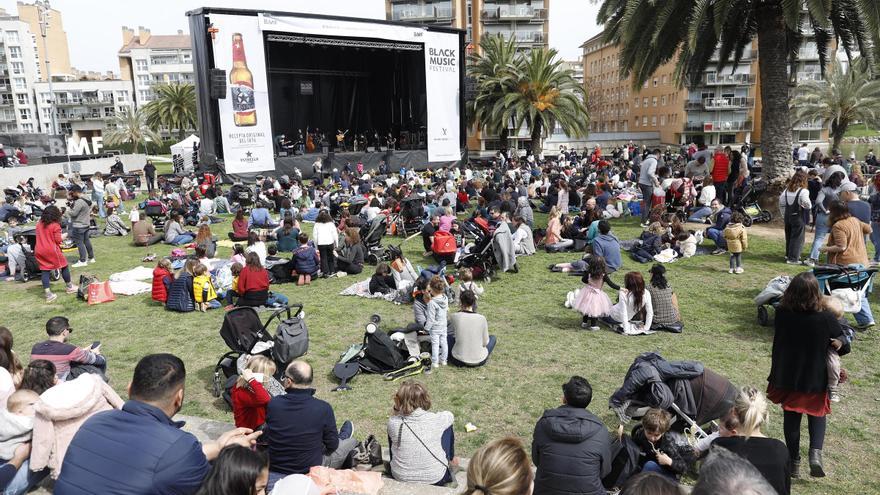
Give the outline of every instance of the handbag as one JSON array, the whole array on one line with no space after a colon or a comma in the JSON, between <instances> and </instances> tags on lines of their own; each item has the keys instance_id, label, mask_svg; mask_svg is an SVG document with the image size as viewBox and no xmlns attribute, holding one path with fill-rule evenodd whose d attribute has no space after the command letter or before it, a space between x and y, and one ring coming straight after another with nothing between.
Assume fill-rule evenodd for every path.
<instances>
[{"instance_id":1,"label":"handbag","mask_svg":"<svg viewBox=\"0 0 880 495\"><path fill-rule=\"evenodd\" d=\"M861 296L859 291L849 288L839 288L831 290L831 297L833 297L841 302L843 306L843 311L847 313L857 313L861 308Z\"/></svg>"},{"instance_id":2,"label":"handbag","mask_svg":"<svg viewBox=\"0 0 880 495\"><path fill-rule=\"evenodd\" d=\"M91 305L114 301L115 300L115 296L110 286L110 281L105 281L103 282L94 282L89 284L88 289L88 304Z\"/></svg>"}]
</instances>

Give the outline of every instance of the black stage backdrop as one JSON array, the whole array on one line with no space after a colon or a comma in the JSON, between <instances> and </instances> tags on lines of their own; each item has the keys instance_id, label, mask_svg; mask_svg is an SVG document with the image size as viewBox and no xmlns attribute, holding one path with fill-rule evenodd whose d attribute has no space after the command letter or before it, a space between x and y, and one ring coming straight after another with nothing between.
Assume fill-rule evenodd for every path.
<instances>
[{"instance_id":1,"label":"black stage backdrop","mask_svg":"<svg viewBox=\"0 0 880 495\"><path fill-rule=\"evenodd\" d=\"M334 137L337 129L350 130L345 139L350 139L354 133L366 133L376 129L381 135L402 130L416 131L427 124L426 93L423 50L397 50L330 46L270 41L266 43L273 134L297 135L297 130L320 128L330 142L335 143Z\"/></svg>"}]
</instances>

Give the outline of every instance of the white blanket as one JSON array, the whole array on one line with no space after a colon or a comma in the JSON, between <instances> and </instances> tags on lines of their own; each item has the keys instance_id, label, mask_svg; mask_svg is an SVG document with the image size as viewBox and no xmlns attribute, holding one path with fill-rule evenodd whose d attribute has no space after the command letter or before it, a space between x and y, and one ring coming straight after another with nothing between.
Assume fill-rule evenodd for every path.
<instances>
[{"instance_id":1,"label":"white blanket","mask_svg":"<svg viewBox=\"0 0 880 495\"><path fill-rule=\"evenodd\" d=\"M152 276L153 269L143 266L139 266L135 268L127 271L112 274L109 280L112 282L131 281L148 280L152 280Z\"/></svg>"},{"instance_id":2,"label":"white blanket","mask_svg":"<svg viewBox=\"0 0 880 495\"><path fill-rule=\"evenodd\" d=\"M372 294L369 291L370 278L366 280L361 282L358 282L352 285L340 292L340 295L349 296L355 296L373 299L382 299L390 302L394 302L398 293L395 291L385 294L378 293Z\"/></svg>"},{"instance_id":3,"label":"white blanket","mask_svg":"<svg viewBox=\"0 0 880 495\"><path fill-rule=\"evenodd\" d=\"M152 291L152 287L150 283L148 283L137 281L124 280L120 281L114 281L110 280L110 287L114 294L121 295L134 295L146 293L150 293Z\"/></svg>"}]
</instances>

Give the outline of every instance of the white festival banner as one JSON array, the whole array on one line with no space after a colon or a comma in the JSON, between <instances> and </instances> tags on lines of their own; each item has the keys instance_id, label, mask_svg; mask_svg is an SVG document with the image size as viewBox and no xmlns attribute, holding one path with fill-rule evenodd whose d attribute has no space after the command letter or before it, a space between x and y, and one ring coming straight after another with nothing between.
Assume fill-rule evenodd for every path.
<instances>
[{"instance_id":1,"label":"white festival banner","mask_svg":"<svg viewBox=\"0 0 880 495\"><path fill-rule=\"evenodd\" d=\"M213 42L214 66L227 72L227 90L226 99L218 100L225 169L226 173L244 173L274 170L275 166L263 38L256 16L212 14L211 19L214 28L218 29Z\"/></svg>"}]
</instances>

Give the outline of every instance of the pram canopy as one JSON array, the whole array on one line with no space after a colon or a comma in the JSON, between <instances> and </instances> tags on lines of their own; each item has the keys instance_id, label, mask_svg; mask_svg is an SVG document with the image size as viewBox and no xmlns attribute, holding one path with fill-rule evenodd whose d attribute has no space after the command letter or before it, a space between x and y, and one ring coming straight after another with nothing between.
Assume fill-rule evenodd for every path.
<instances>
[{"instance_id":1,"label":"pram canopy","mask_svg":"<svg viewBox=\"0 0 880 495\"><path fill-rule=\"evenodd\" d=\"M264 324L256 310L252 307L238 307L227 312L220 330L220 334L226 344L232 351L253 354L254 346L260 342L273 342L273 335L266 329L274 318L281 318L282 313L287 313L288 320L291 316L290 307L283 307L273 312L269 319Z\"/></svg>"}]
</instances>

